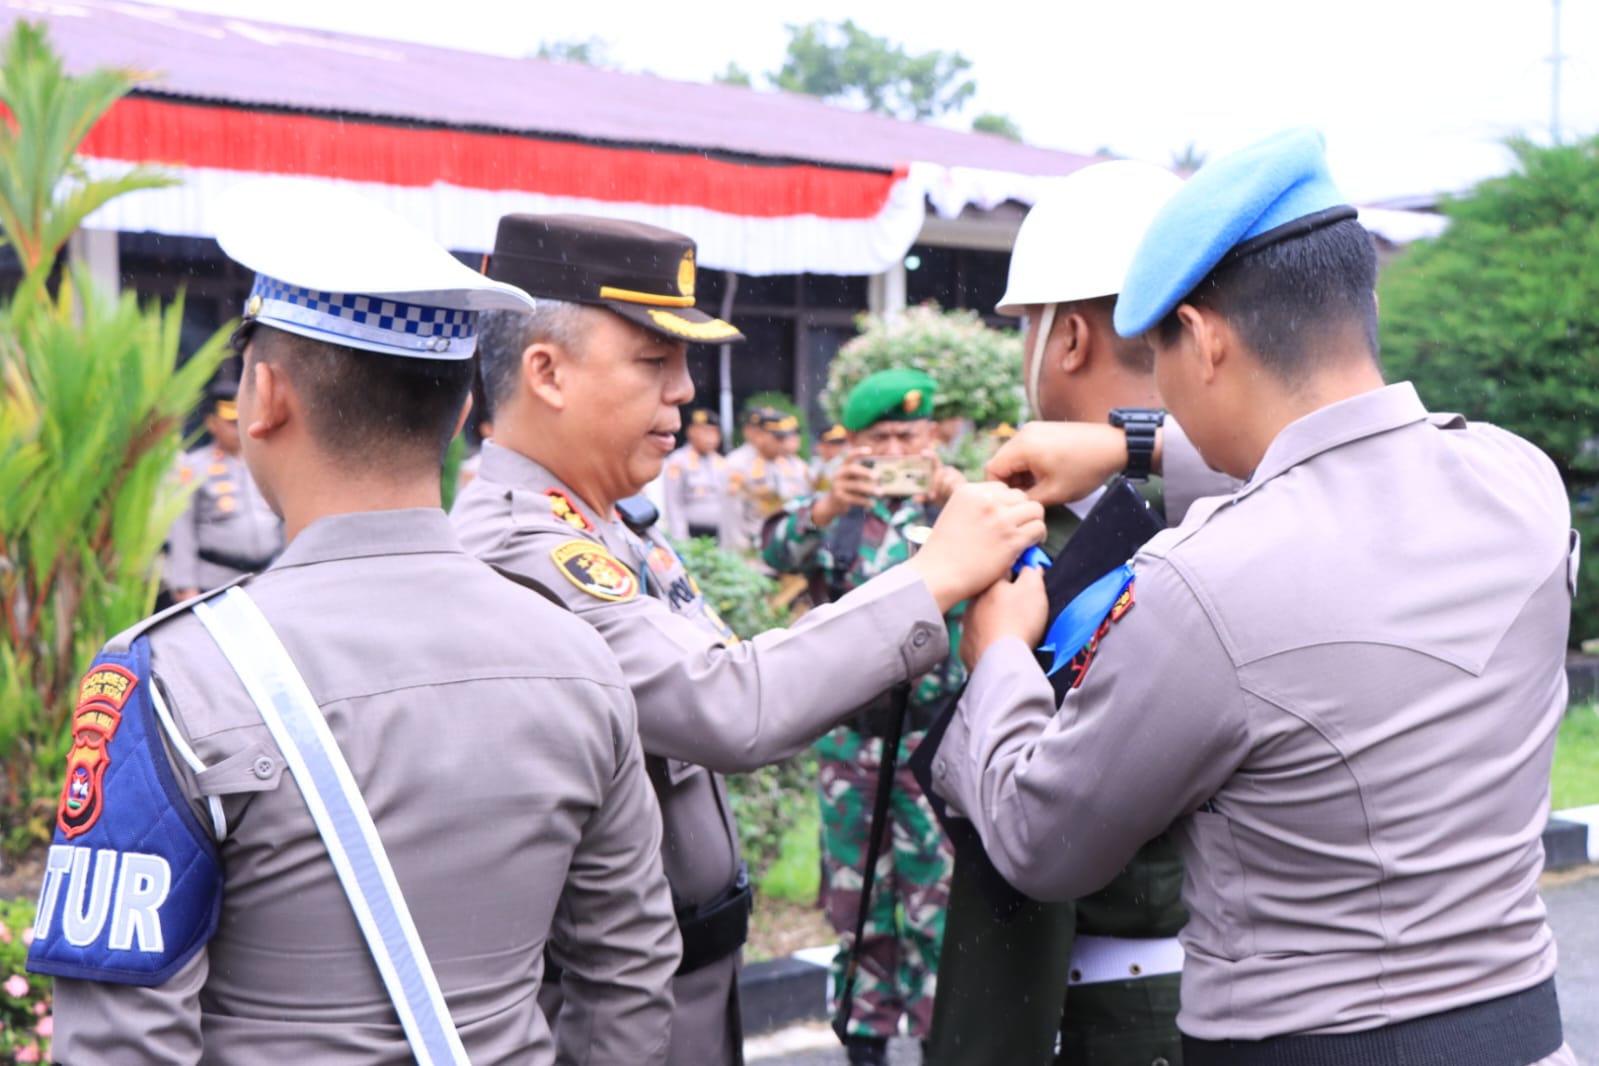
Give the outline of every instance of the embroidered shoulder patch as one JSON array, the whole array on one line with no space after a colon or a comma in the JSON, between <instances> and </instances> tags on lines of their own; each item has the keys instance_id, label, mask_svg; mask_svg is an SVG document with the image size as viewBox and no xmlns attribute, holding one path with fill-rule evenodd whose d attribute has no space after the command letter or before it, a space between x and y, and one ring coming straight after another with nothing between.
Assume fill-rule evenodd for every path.
<instances>
[{"instance_id":1,"label":"embroidered shoulder patch","mask_svg":"<svg viewBox=\"0 0 1599 1066\"><path fill-rule=\"evenodd\" d=\"M1134 584L1130 581L1114 603L1110 611L1089 641L1066 666L1066 675L1069 689L1074 689L1081 686L1103 640L1109 633L1113 625L1119 622L1134 605Z\"/></svg>"},{"instance_id":2,"label":"embroidered shoulder patch","mask_svg":"<svg viewBox=\"0 0 1599 1066\"><path fill-rule=\"evenodd\" d=\"M594 528L591 523L566 493L558 489L549 489L546 494L551 500L554 515L579 531L593 532Z\"/></svg>"},{"instance_id":3,"label":"embroidered shoulder patch","mask_svg":"<svg viewBox=\"0 0 1599 1066\"><path fill-rule=\"evenodd\" d=\"M134 673L120 665L100 664L91 669L81 683L78 703L73 718L72 746L68 754L66 778L58 805L57 826L68 840L89 831L98 820L104 807L104 777L111 759L110 744L120 726L123 709L140 680Z\"/></svg>"},{"instance_id":4,"label":"embroidered shoulder patch","mask_svg":"<svg viewBox=\"0 0 1599 1066\"><path fill-rule=\"evenodd\" d=\"M639 586L634 574L602 546L586 540L569 540L552 549L551 557L564 576L581 590L602 600L619 601L630 599L637 595Z\"/></svg>"}]
</instances>

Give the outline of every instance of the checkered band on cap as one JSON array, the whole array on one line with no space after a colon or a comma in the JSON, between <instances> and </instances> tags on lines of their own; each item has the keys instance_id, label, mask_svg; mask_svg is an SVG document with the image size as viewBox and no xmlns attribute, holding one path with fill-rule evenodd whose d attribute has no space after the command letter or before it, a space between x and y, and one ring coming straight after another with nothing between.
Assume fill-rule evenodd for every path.
<instances>
[{"instance_id":1,"label":"checkered band on cap","mask_svg":"<svg viewBox=\"0 0 1599 1066\"><path fill-rule=\"evenodd\" d=\"M304 288L258 273L245 309L247 318L316 339L372 351L424 358L468 358L475 348L477 311L409 303L367 295L332 293Z\"/></svg>"}]
</instances>

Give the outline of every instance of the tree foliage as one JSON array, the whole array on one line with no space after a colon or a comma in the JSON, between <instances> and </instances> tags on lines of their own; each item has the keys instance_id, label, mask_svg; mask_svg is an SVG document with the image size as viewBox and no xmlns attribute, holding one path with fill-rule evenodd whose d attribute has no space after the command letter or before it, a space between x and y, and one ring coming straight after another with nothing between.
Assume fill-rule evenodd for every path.
<instances>
[{"instance_id":1,"label":"tree foliage","mask_svg":"<svg viewBox=\"0 0 1599 1066\"><path fill-rule=\"evenodd\" d=\"M611 60L608 43L598 36L580 40L541 42L534 55L539 59L610 69L615 68L615 63Z\"/></svg>"},{"instance_id":2,"label":"tree foliage","mask_svg":"<svg viewBox=\"0 0 1599 1066\"><path fill-rule=\"evenodd\" d=\"M753 88L753 80L751 74L735 61L729 61L721 72L712 76L715 83L747 88Z\"/></svg>"},{"instance_id":3,"label":"tree foliage","mask_svg":"<svg viewBox=\"0 0 1599 1066\"><path fill-rule=\"evenodd\" d=\"M1450 227L1436 239L1417 242L1385 270L1380 280L1383 358L1391 378L1412 380L1429 406L1497 424L1531 440L1551 456L1573 494L1577 521L1584 530L1586 559L1599 558L1599 525L1592 500L1599 481L1599 276L1599 138L1545 149L1520 139L1510 143L1517 164L1509 175L1481 183L1469 196L1443 205ZM1599 568L1587 566L1579 594L1572 639L1599 635Z\"/></svg>"},{"instance_id":4,"label":"tree foliage","mask_svg":"<svg viewBox=\"0 0 1599 1066\"><path fill-rule=\"evenodd\" d=\"M1009 116L995 113L984 113L973 119L972 131L995 135L1019 142L1024 140L1020 126Z\"/></svg>"},{"instance_id":5,"label":"tree foliage","mask_svg":"<svg viewBox=\"0 0 1599 1066\"><path fill-rule=\"evenodd\" d=\"M910 120L923 120L961 109L976 91L975 81L963 76L972 63L959 53L936 50L914 55L886 38L872 35L848 19L836 24L819 19L802 25L787 24L790 37L784 65L771 80L775 87Z\"/></svg>"},{"instance_id":6,"label":"tree foliage","mask_svg":"<svg viewBox=\"0 0 1599 1066\"><path fill-rule=\"evenodd\" d=\"M944 311L925 305L910 308L891 319L865 315L861 321L861 334L845 343L830 364L827 389L821 403L831 418L838 418L849 390L867 375L878 371L909 367L927 372L937 383L934 418L963 416L982 426L1018 422L1023 400L1021 385L1022 345L1018 333L991 329L973 311Z\"/></svg>"},{"instance_id":7,"label":"tree foliage","mask_svg":"<svg viewBox=\"0 0 1599 1066\"><path fill-rule=\"evenodd\" d=\"M91 179L75 153L78 146L111 105L146 75L129 69L101 68L79 77L66 77L60 58L50 48L45 27L19 20L0 49L0 192L0 227L28 274L41 266L47 271L67 239L88 215L116 196L133 190L171 185L174 179L155 169L136 165L115 179Z\"/></svg>"}]
</instances>

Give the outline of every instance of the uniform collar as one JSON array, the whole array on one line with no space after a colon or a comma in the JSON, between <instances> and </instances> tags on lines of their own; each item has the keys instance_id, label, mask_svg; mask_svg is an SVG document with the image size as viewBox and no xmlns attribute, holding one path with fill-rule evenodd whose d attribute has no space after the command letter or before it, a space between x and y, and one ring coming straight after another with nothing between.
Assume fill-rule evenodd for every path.
<instances>
[{"instance_id":1,"label":"uniform collar","mask_svg":"<svg viewBox=\"0 0 1599 1066\"><path fill-rule=\"evenodd\" d=\"M485 480L542 493L552 489L559 490L573 506L580 509L582 514L596 523L599 527L620 523L615 509L608 515L597 515L593 508L561 480L541 464L521 453L486 440L482 446L479 476Z\"/></svg>"},{"instance_id":2,"label":"uniform collar","mask_svg":"<svg viewBox=\"0 0 1599 1066\"><path fill-rule=\"evenodd\" d=\"M1286 426L1274 439L1240 495L1246 495L1260 485L1321 454L1350 443L1428 419L1429 414L1410 382L1400 382L1354 396L1311 412Z\"/></svg>"},{"instance_id":3,"label":"uniform collar","mask_svg":"<svg viewBox=\"0 0 1599 1066\"><path fill-rule=\"evenodd\" d=\"M444 511L432 508L406 509L348 513L324 517L305 527L270 568L275 570L336 560L380 556L429 553L459 553L464 551Z\"/></svg>"}]
</instances>

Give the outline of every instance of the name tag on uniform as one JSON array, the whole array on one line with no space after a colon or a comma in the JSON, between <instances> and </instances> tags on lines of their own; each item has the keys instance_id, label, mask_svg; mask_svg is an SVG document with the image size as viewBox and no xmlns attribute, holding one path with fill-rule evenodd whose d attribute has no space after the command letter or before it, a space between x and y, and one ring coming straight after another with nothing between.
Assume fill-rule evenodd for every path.
<instances>
[{"instance_id":1,"label":"name tag on uniform","mask_svg":"<svg viewBox=\"0 0 1599 1066\"><path fill-rule=\"evenodd\" d=\"M168 981L213 936L220 911L222 880L216 846L190 809L168 763L150 693L148 643L142 636L126 654L101 653L84 679L73 721L73 741L58 810L56 834L47 858L27 966L30 972L96 981L151 986Z\"/></svg>"}]
</instances>

